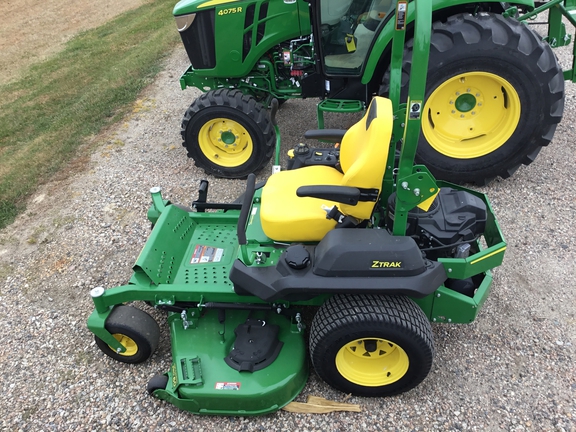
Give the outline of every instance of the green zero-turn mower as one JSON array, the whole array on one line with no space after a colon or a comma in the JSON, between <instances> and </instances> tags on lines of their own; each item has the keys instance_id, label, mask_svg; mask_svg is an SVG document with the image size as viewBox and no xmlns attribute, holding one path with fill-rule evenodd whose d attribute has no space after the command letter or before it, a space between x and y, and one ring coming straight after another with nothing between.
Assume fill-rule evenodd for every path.
<instances>
[{"instance_id":1,"label":"green zero-turn mower","mask_svg":"<svg viewBox=\"0 0 576 432\"><path fill-rule=\"evenodd\" d=\"M181 129L183 144L197 165L216 177L241 178L266 166L274 152L274 129L266 109L273 97L282 102L292 98L321 98L318 108L318 128L323 128L325 112L361 112L376 94L406 102L408 77L413 64L414 50L413 1L381 0L182 0L173 8L176 22L191 64L180 80L181 88L195 87L205 92L191 104L184 116ZM572 25L576 24L576 0L555 0L540 2L529 0L473 2L469 0L430 0L432 8L431 43L425 104L422 110L422 130L415 162L425 164L436 178L461 184L469 182L483 185L498 176L509 178L521 164L531 164L542 147L549 143L563 114L565 80L575 81L574 66L563 72L551 49L569 44L571 40L561 19L565 17ZM541 12L547 19L546 37L542 37L527 25ZM406 39L392 38L398 19L406 19ZM403 63L393 68L393 42L404 50ZM403 78L398 95L392 94L390 82L397 73ZM400 3L409 13L400 17L395 13Z\"/></svg>"},{"instance_id":2,"label":"green zero-turn mower","mask_svg":"<svg viewBox=\"0 0 576 432\"><path fill-rule=\"evenodd\" d=\"M468 323L474 320L491 290L491 269L501 264L506 245L486 196L455 185L436 181L425 166L413 164L419 136L425 98L425 73L430 40L431 7L427 0L417 0L414 53L407 106L399 103L399 91L392 92L398 99L373 98L363 118L347 131L331 130L311 131L308 136L341 142L339 148L313 150L314 157L301 167L272 174L262 187L251 173L240 203L209 203L207 181L202 181L192 209L164 200L158 187L151 190L153 203L147 216L155 227L133 267L134 273L127 285L106 289L98 287L90 291L96 308L87 321L100 349L115 360L136 364L149 358L159 343L159 328L152 316L128 303L140 300L166 312L171 335L172 365L168 371L149 380L148 393L193 413L219 415L256 415L277 411L295 398L307 382L310 361L319 377L338 390L360 396L386 396L408 391L425 379L435 356L431 323ZM394 37L402 39L406 34L405 3L399 2ZM301 311L315 312L308 331ZM392 57L402 63L402 43ZM400 88L400 76L391 79L391 85ZM401 142L400 157L395 156L397 142ZM298 165L297 153L291 167Z\"/></svg>"}]
</instances>

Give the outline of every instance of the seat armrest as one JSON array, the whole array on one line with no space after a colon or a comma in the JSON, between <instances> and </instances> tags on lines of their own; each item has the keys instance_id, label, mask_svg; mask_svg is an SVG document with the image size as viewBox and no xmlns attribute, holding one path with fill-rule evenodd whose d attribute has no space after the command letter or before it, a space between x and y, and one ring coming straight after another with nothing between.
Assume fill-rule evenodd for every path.
<instances>
[{"instance_id":1,"label":"seat armrest","mask_svg":"<svg viewBox=\"0 0 576 432\"><path fill-rule=\"evenodd\" d=\"M361 192L359 188L345 186L323 185L316 185L312 186L302 186L297 189L296 193L298 197L310 197L324 199L350 205L356 205L360 198Z\"/></svg>"},{"instance_id":2,"label":"seat armrest","mask_svg":"<svg viewBox=\"0 0 576 432\"><path fill-rule=\"evenodd\" d=\"M309 130L305 132L304 137L308 139L322 140L328 142L337 143L341 142L347 130L335 129L320 129L318 130Z\"/></svg>"}]
</instances>

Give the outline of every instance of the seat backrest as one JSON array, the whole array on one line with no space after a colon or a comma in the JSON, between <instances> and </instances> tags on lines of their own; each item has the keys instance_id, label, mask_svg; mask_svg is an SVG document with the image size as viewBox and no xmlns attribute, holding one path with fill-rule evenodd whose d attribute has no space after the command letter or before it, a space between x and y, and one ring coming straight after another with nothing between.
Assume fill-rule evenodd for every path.
<instances>
[{"instance_id":1,"label":"seat backrest","mask_svg":"<svg viewBox=\"0 0 576 432\"><path fill-rule=\"evenodd\" d=\"M340 151L340 164L344 174L341 185L355 187L363 189L381 189L388 156L393 127L393 110L391 100L378 96L373 98L364 117L347 131L342 139ZM374 208L374 202L360 202L354 206L343 204L338 206L342 213L360 219L369 219Z\"/></svg>"}]
</instances>

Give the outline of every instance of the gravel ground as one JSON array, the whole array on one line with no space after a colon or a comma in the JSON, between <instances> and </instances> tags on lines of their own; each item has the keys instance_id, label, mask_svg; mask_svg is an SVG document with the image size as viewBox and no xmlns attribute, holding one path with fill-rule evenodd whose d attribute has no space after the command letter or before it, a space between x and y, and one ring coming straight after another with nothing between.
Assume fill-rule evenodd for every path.
<instances>
[{"instance_id":1,"label":"gravel ground","mask_svg":"<svg viewBox=\"0 0 576 432\"><path fill-rule=\"evenodd\" d=\"M130 268L150 232L146 212L150 201L148 189L160 185L166 198L189 205L202 174L187 157L180 143L179 124L186 107L198 94L178 89L178 74L188 65L182 49L167 59L166 69L144 93L127 119L94 141L89 159L72 176L46 184L31 200L27 211L12 226L0 231L0 367L5 373L0 385L0 427L4 430L46 431L51 430L287 430L316 431L379 430L576 431L576 306L574 302L576 187L571 174L575 152L575 86L568 85L567 110L552 145L542 151L536 162L506 181L496 181L484 189L489 194L509 244L504 265L497 269L492 293L474 324L464 325L433 325L437 353L431 374L419 387L404 395L385 399L351 398L347 401L361 405L364 412L311 415L282 412L257 418L198 417L148 396L145 389L149 377L168 369L171 360L168 333L160 315L163 332L160 346L150 361L138 366L122 365L101 354L85 324L93 308L88 292L95 286L111 287L124 284L131 274ZM289 101L277 114L286 147L300 141L305 130L314 128L314 101ZM244 190L243 181L211 179L211 197L215 200L232 200ZM298 401L310 394L341 401L344 395L328 387L313 374ZM327 127L347 127L354 120L349 117L329 117Z\"/></svg>"}]
</instances>

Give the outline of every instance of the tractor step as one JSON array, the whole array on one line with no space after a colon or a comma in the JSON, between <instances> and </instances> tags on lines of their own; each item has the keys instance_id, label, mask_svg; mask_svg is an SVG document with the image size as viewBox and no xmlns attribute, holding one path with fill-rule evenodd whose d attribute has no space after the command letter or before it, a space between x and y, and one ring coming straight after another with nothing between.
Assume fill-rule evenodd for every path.
<instances>
[{"instance_id":1,"label":"tractor step","mask_svg":"<svg viewBox=\"0 0 576 432\"><path fill-rule=\"evenodd\" d=\"M364 102L357 100L326 99L317 105L317 109L318 129L324 129L324 112L347 113L363 112L366 108Z\"/></svg>"},{"instance_id":2,"label":"tractor step","mask_svg":"<svg viewBox=\"0 0 576 432\"><path fill-rule=\"evenodd\" d=\"M211 309L202 311L202 316L195 320L188 320L176 313L170 315L169 320L171 335L173 364L167 374L168 380L165 389L154 390L154 396L168 401L181 408L197 414L216 415L258 415L274 412L291 402L300 392L308 379L308 367L303 328L295 323L293 318L279 315L272 311L220 310ZM264 327L271 326L277 334L277 339L282 343L276 358L260 369L253 372L239 371L230 366L226 361L236 344L237 336L247 324L257 321ZM265 342L258 341L258 349Z\"/></svg>"}]
</instances>

